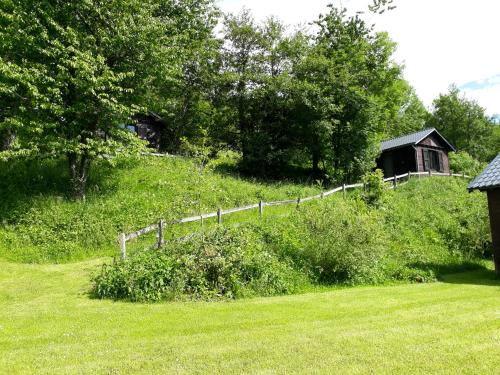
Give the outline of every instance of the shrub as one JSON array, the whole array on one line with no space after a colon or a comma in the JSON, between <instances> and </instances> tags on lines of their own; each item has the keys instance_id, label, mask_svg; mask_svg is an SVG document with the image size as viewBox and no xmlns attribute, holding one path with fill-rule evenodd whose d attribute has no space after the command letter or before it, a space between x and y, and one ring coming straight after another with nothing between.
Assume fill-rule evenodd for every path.
<instances>
[{"instance_id":1,"label":"shrub","mask_svg":"<svg viewBox=\"0 0 500 375\"><path fill-rule=\"evenodd\" d=\"M128 259L116 261L110 265L105 265L93 279L93 295L99 298L126 299L133 301L153 301L189 298L208 300L219 299L231 299L246 296L260 295L267 296L294 292L308 281L285 262L278 260L276 256L262 248L260 241L251 227L244 227L236 229L227 229L222 227L203 235L199 235L186 242L175 242L158 251L142 251L135 254Z\"/></svg>"},{"instance_id":2,"label":"shrub","mask_svg":"<svg viewBox=\"0 0 500 375\"><path fill-rule=\"evenodd\" d=\"M378 206L383 197L385 192L387 188L384 182L384 175L382 170L378 169L373 172L368 173L363 176L364 191L362 196L364 201L369 205Z\"/></svg>"},{"instance_id":3,"label":"shrub","mask_svg":"<svg viewBox=\"0 0 500 375\"><path fill-rule=\"evenodd\" d=\"M387 245L383 224L383 218L377 212L368 210L363 201L345 201L340 199L331 204L317 204L306 207L292 217L285 225L275 226L274 230L268 233L268 240L283 257L288 257L293 260L297 268L305 270L318 281L324 283L343 283L350 284L373 283L382 282L385 278L386 249Z\"/></svg>"},{"instance_id":4,"label":"shrub","mask_svg":"<svg viewBox=\"0 0 500 375\"><path fill-rule=\"evenodd\" d=\"M449 157L450 169L456 173L464 173L470 176L476 176L485 168L486 164L479 161L464 151L458 152L450 152Z\"/></svg>"}]
</instances>

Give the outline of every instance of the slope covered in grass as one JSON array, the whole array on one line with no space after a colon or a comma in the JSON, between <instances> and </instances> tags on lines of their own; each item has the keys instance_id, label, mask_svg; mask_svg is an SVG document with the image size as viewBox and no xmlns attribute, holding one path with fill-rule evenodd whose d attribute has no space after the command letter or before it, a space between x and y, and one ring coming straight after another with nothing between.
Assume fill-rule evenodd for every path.
<instances>
[{"instance_id":1,"label":"slope covered in grass","mask_svg":"<svg viewBox=\"0 0 500 375\"><path fill-rule=\"evenodd\" d=\"M105 267L95 279L94 294L101 298L127 299L134 301L152 301L191 298L200 299L236 298L251 295L266 295L289 294L313 285L348 284L352 285L375 284L400 280L421 282L432 281L448 273L473 268L485 258L491 258L488 217L484 195L466 193L466 180L437 177L411 181L394 191L387 191L377 206L369 206L361 199L362 191L353 191L345 200L341 194L301 205L300 210L285 208L282 216L272 212L267 212L262 219L255 218L234 226L230 223L218 228L205 228L187 240L170 242L160 250L147 249L133 253L126 261L119 261Z\"/></svg>"},{"instance_id":2,"label":"slope covered in grass","mask_svg":"<svg viewBox=\"0 0 500 375\"><path fill-rule=\"evenodd\" d=\"M251 373L301 373L454 374L494 374L500 366L500 330L498 311L500 303L500 284L490 269L447 276L441 283L349 288L300 295L242 300L229 303L189 303L136 304L88 299L89 274L101 260L63 265L29 265L0 262L0 373L80 374Z\"/></svg>"},{"instance_id":3,"label":"slope covered in grass","mask_svg":"<svg viewBox=\"0 0 500 375\"><path fill-rule=\"evenodd\" d=\"M487 251L489 230L485 197L479 193L467 194L465 180L445 178L411 180L394 192L388 192L378 207L368 207L360 198L361 191L350 192L347 201L339 193L324 200L304 203L298 212L291 206L265 208L264 219L259 219L257 210L224 217L224 228L233 228L231 236L245 241L236 249L242 258L246 255L239 251L247 246L249 255L260 249L279 263L285 261L286 267L276 266L281 270L289 269L305 274L314 281L330 282L371 283L393 278L434 277L436 269L450 267L473 260ZM264 183L220 172L221 159L214 161L201 173L196 161L182 158L157 158L146 157L135 160L117 160L114 169L104 164L93 169L86 202L74 202L66 198L66 165L55 162L3 165L0 169L0 189L4 198L0 202L0 258L24 262L62 262L102 256L115 256L118 252L117 236L121 231L130 232L155 222L160 218L172 219L258 202L309 196L320 192L320 186L292 183ZM203 232L202 241L210 240L216 220L211 218L204 223L169 227L166 236L173 239L191 232ZM130 254L155 244L154 233L128 245ZM178 246L180 253L201 248L195 242L188 246Z\"/></svg>"},{"instance_id":4,"label":"slope covered in grass","mask_svg":"<svg viewBox=\"0 0 500 375\"><path fill-rule=\"evenodd\" d=\"M219 207L228 208L257 202L261 199L266 201L292 198L316 194L320 190L316 187L290 183L263 183L243 179L233 175L217 173L215 167L207 167L203 173L194 161L182 158L160 158L144 157L137 160L117 160L114 168L103 164L92 168L86 202L74 202L66 198L68 187L67 166L63 163L49 161L28 164L22 163L1 164L0 172L0 257L14 261L31 262L62 262L106 255L117 255L117 236L122 231L131 232L156 222L161 218L169 220L214 211Z\"/></svg>"}]
</instances>

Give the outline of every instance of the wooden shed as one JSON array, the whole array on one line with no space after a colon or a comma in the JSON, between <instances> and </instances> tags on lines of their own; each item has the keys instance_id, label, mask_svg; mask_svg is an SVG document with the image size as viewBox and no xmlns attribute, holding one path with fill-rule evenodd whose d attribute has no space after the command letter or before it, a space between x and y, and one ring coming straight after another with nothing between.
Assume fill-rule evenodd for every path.
<instances>
[{"instance_id":1,"label":"wooden shed","mask_svg":"<svg viewBox=\"0 0 500 375\"><path fill-rule=\"evenodd\" d=\"M380 144L382 153L377 161L377 168L383 169L385 178L409 172L420 172L433 171L443 173L449 173L449 168L448 153L456 150L435 128L431 128L384 141Z\"/></svg>"},{"instance_id":2,"label":"wooden shed","mask_svg":"<svg viewBox=\"0 0 500 375\"><path fill-rule=\"evenodd\" d=\"M135 120L136 120L135 124L129 126L130 130L134 131L141 139L148 141L148 145L150 148L159 149L161 145L162 139L165 129L165 123L163 119L157 114L151 111L146 114L142 114L136 115Z\"/></svg>"},{"instance_id":3,"label":"wooden shed","mask_svg":"<svg viewBox=\"0 0 500 375\"><path fill-rule=\"evenodd\" d=\"M500 153L486 168L481 174L472 181L468 187L469 191L479 190L487 193L493 247L493 256L495 265L495 269L497 276L500 276Z\"/></svg>"}]
</instances>

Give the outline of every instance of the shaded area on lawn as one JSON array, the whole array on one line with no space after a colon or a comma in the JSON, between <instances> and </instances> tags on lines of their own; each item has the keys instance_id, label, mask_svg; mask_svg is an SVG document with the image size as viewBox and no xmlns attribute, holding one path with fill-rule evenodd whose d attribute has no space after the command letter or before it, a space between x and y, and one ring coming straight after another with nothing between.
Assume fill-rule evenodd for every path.
<instances>
[{"instance_id":1,"label":"shaded area on lawn","mask_svg":"<svg viewBox=\"0 0 500 375\"><path fill-rule=\"evenodd\" d=\"M494 271L490 264L490 260L481 261L445 264L433 263L413 263L409 265L411 268L423 270L425 272L431 272L435 275L437 280L444 283L463 284L492 285L500 285L500 279L496 276Z\"/></svg>"}]
</instances>

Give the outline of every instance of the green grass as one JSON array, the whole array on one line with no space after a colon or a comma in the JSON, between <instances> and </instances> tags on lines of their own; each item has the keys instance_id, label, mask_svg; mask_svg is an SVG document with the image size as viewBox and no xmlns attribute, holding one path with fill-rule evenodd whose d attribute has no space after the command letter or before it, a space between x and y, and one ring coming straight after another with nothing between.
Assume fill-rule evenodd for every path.
<instances>
[{"instance_id":1,"label":"green grass","mask_svg":"<svg viewBox=\"0 0 500 375\"><path fill-rule=\"evenodd\" d=\"M68 187L67 169L64 162L48 161L29 163L0 163L0 258L15 262L38 263L59 263L118 255L117 235L121 232L132 232L164 218L168 220L215 211L220 207L229 208L257 202L297 198L316 194L322 189L316 184L303 184L288 182L264 182L222 172L221 162L232 162L227 159L214 160L201 177L193 160L181 158L156 158L147 157L137 160L119 160L113 168L103 164L93 166L86 202L74 202L66 198ZM456 237L464 238L458 223L462 214L470 217L475 212L478 231L483 231L487 218L486 201L481 193L467 194L465 181L436 179L424 180L407 184L389 197L388 202L379 212L386 218L387 232L394 232L402 238L395 251L403 250L402 258L414 257L415 263L428 262L424 254L433 252L434 248L466 247L477 248L482 244L455 242ZM256 222L258 218L257 210L224 216L224 223L232 225L244 222ZM294 211L293 206L265 207L265 216L279 221ZM201 229L199 223L167 228L167 238L175 238ZM129 250L141 249L156 242L152 234L128 244ZM325 204L336 205L341 198L340 194L325 199ZM215 218L204 222L204 227L215 225ZM442 234L448 232L449 242L444 243ZM473 236L469 233L470 238L483 238L481 233ZM436 223L443 228L436 234ZM428 238L422 245L421 236ZM398 219L391 222L391 216Z\"/></svg>"},{"instance_id":2,"label":"green grass","mask_svg":"<svg viewBox=\"0 0 500 375\"><path fill-rule=\"evenodd\" d=\"M46 161L39 163L0 163L0 257L11 261L44 263L53 262L65 262L118 254L117 236L121 232L132 232L156 222L161 218L169 220L216 211L219 207L229 208L256 203L261 199L265 201L288 199L317 194L320 190L318 186L285 182L266 183L218 172L214 164L201 176L194 161L183 158L159 158L145 157L138 160L119 160L114 168L101 163L92 168L86 202L76 202L66 199L68 188L67 168L64 162ZM229 220L253 220L258 216L256 211L251 213L237 215ZM176 235L199 229L199 225L189 225L170 235ZM271 210L275 213L285 212L288 208ZM211 219L205 224L212 224L216 221ZM136 246L140 247L144 244L139 242Z\"/></svg>"},{"instance_id":3,"label":"green grass","mask_svg":"<svg viewBox=\"0 0 500 375\"><path fill-rule=\"evenodd\" d=\"M38 373L47 374L70 373L74 374L253 373L311 373L494 374L500 369L500 282L495 280L491 269L451 275L436 283L338 289L324 289L320 292L284 297L261 298L222 303L194 303L137 304L94 300L88 297L89 274L102 260L62 265L28 265L0 262L0 374Z\"/></svg>"},{"instance_id":4,"label":"green grass","mask_svg":"<svg viewBox=\"0 0 500 375\"><path fill-rule=\"evenodd\" d=\"M301 255L303 250L334 248L340 254L350 254L354 248L374 250L349 238L362 229L361 218L370 222L384 248L384 267L402 271L401 279L430 271L439 277L440 282L425 284L403 284L350 288L308 285L309 293L290 296L247 299L228 302L182 302L143 304L93 299L89 297L91 275L108 259L102 256L117 255L116 235L121 231L132 231L156 221L159 217L174 218L257 202L317 194L319 186L289 183L264 183L210 170L201 179L191 160L143 158L139 161L120 161L117 168L94 168L86 202L67 201L67 178L63 163L52 162L30 165L0 165L0 315L0 374L35 373L55 374L62 373L114 374L157 373L351 373L451 374L464 373L495 374L500 366L500 282L494 279L491 262L479 262L478 254L487 255L487 214L484 196L478 193L466 194L464 181L449 179L429 179L411 182L388 194L378 209L369 211L357 198L360 192L352 192L347 202L339 195L311 204L292 216L293 207L265 208L266 220L259 221L255 211L223 218L226 225L252 221L272 236L276 249L270 249L282 255ZM186 225L167 232L172 237L200 229L199 225ZM129 245L131 253L156 241L152 235ZM453 273L468 268L467 259L474 259L474 271ZM77 263L45 264L51 262L61 263L92 258ZM298 234L309 235L302 244ZM210 220L204 226L215 226L215 220Z\"/></svg>"}]
</instances>

